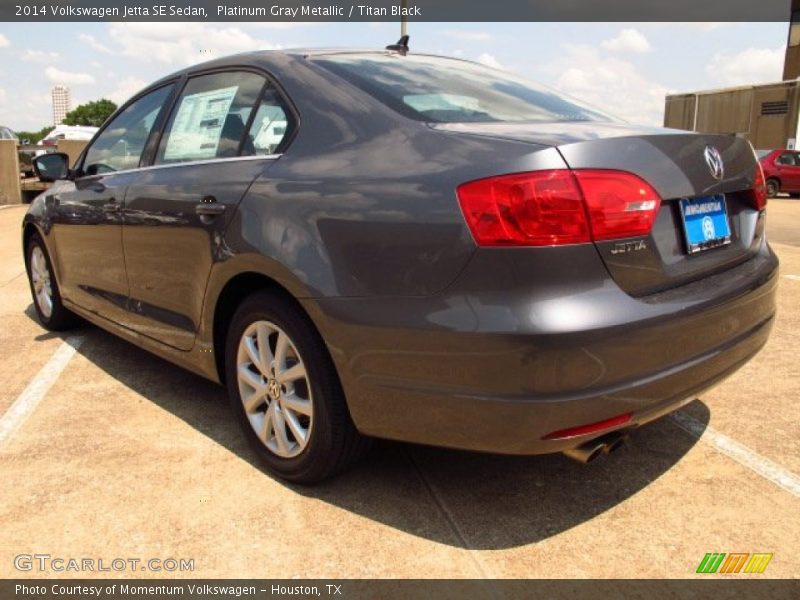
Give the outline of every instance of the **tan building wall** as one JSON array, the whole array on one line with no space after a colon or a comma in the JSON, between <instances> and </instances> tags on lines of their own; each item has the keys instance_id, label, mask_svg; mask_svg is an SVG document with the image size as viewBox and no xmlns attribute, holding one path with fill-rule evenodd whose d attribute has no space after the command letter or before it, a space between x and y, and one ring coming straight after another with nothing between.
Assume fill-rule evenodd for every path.
<instances>
[{"instance_id":1,"label":"tan building wall","mask_svg":"<svg viewBox=\"0 0 800 600\"><path fill-rule=\"evenodd\" d=\"M770 149L786 147L797 147L798 129L798 110L800 106L800 81L790 81L778 83L674 95L666 97L664 123L666 127L709 133L735 134L747 138L758 149Z\"/></svg>"},{"instance_id":2,"label":"tan building wall","mask_svg":"<svg viewBox=\"0 0 800 600\"><path fill-rule=\"evenodd\" d=\"M75 163L80 154L87 145L89 141L75 140L58 140L57 145L57 151L65 153L69 156L69 162L71 168Z\"/></svg>"},{"instance_id":3,"label":"tan building wall","mask_svg":"<svg viewBox=\"0 0 800 600\"><path fill-rule=\"evenodd\" d=\"M792 80L800 77L800 0L792 0L791 5L791 13L784 64L783 76L783 80Z\"/></svg>"},{"instance_id":4,"label":"tan building wall","mask_svg":"<svg viewBox=\"0 0 800 600\"><path fill-rule=\"evenodd\" d=\"M0 204L21 204L20 172L19 167L17 143L15 140L0 140Z\"/></svg>"}]
</instances>

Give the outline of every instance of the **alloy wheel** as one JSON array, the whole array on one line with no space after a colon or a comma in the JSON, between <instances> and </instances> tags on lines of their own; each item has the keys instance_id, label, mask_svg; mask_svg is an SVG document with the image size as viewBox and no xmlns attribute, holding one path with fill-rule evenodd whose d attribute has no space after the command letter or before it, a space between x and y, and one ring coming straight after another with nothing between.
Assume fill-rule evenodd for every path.
<instances>
[{"instance_id":1,"label":"alloy wheel","mask_svg":"<svg viewBox=\"0 0 800 600\"><path fill-rule=\"evenodd\" d=\"M239 342L237 354L237 376L240 399L251 426L261 442L274 454L282 458L292 458L302 453L307 446L312 432L313 418L313 407L311 387L306 367L293 341L281 328L268 320L251 323L245 330Z\"/></svg>"},{"instance_id":2,"label":"alloy wheel","mask_svg":"<svg viewBox=\"0 0 800 600\"><path fill-rule=\"evenodd\" d=\"M766 183L767 193L768 197L774 197L778 194L779 190L778 186L776 182L771 180Z\"/></svg>"},{"instance_id":3,"label":"alloy wheel","mask_svg":"<svg viewBox=\"0 0 800 600\"><path fill-rule=\"evenodd\" d=\"M53 296L50 272L47 263L44 253L38 245L33 247L30 258L31 280L33 285L35 301L42 315L47 319L51 317L53 309Z\"/></svg>"}]
</instances>

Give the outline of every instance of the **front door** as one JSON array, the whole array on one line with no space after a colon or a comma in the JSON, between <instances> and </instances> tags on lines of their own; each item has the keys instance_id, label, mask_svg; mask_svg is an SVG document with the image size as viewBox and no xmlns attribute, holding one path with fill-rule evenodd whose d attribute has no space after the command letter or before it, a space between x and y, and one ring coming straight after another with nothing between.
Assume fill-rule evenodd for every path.
<instances>
[{"instance_id":1,"label":"front door","mask_svg":"<svg viewBox=\"0 0 800 600\"><path fill-rule=\"evenodd\" d=\"M59 284L65 298L81 307L118 322L124 322L127 315L126 304L129 291L123 254L122 233L122 209L126 188L134 169L138 167L146 142L161 109L171 90L171 86L165 86L132 102L107 124L86 150L77 169L75 180L58 186L52 197L51 213L58 260Z\"/></svg>"},{"instance_id":2,"label":"front door","mask_svg":"<svg viewBox=\"0 0 800 600\"><path fill-rule=\"evenodd\" d=\"M268 168L274 158L275 145L264 143L267 120L276 121L278 112L286 123L286 116L278 103L279 97L263 76L246 70L199 75L189 78L173 109L151 166L141 170L128 189L125 201L123 241L129 284L133 327L141 333L177 348L187 350L193 345L202 310L206 285L213 263L226 259L224 232L238 204L253 181Z\"/></svg>"}]
</instances>

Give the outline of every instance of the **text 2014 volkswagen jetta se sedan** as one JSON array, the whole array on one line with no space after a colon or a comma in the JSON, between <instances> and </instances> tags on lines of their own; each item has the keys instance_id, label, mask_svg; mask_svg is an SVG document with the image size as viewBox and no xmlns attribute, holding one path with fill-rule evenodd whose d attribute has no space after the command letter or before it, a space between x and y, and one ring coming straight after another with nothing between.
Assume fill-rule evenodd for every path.
<instances>
[{"instance_id":1,"label":"text 2014 volkswagen jetta se sedan","mask_svg":"<svg viewBox=\"0 0 800 600\"><path fill-rule=\"evenodd\" d=\"M311 483L343 469L363 451L368 436L505 454L565 452L587 460L615 445L624 432L673 410L745 363L767 340L775 311L777 260L764 239L766 194L762 174L749 142L736 137L633 127L521 79L469 62L401 52L329 51L261 52L219 59L166 77L135 96L104 125L69 171L61 154L37 158L39 173L56 184L33 202L23 224L25 256L36 311L46 328L63 329L79 316L211 380L225 383L243 429L271 471L289 480Z\"/></svg>"}]
</instances>

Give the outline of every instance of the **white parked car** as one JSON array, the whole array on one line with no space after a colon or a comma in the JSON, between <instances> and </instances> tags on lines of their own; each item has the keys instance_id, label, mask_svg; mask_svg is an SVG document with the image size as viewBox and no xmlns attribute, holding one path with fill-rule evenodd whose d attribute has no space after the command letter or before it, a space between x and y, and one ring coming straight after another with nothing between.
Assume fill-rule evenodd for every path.
<instances>
[{"instance_id":1,"label":"white parked car","mask_svg":"<svg viewBox=\"0 0 800 600\"><path fill-rule=\"evenodd\" d=\"M38 144L46 147L56 147L58 140L77 140L90 141L99 128L90 126L82 126L58 125L45 137ZM48 148L44 148L36 152L37 156L48 152Z\"/></svg>"}]
</instances>

